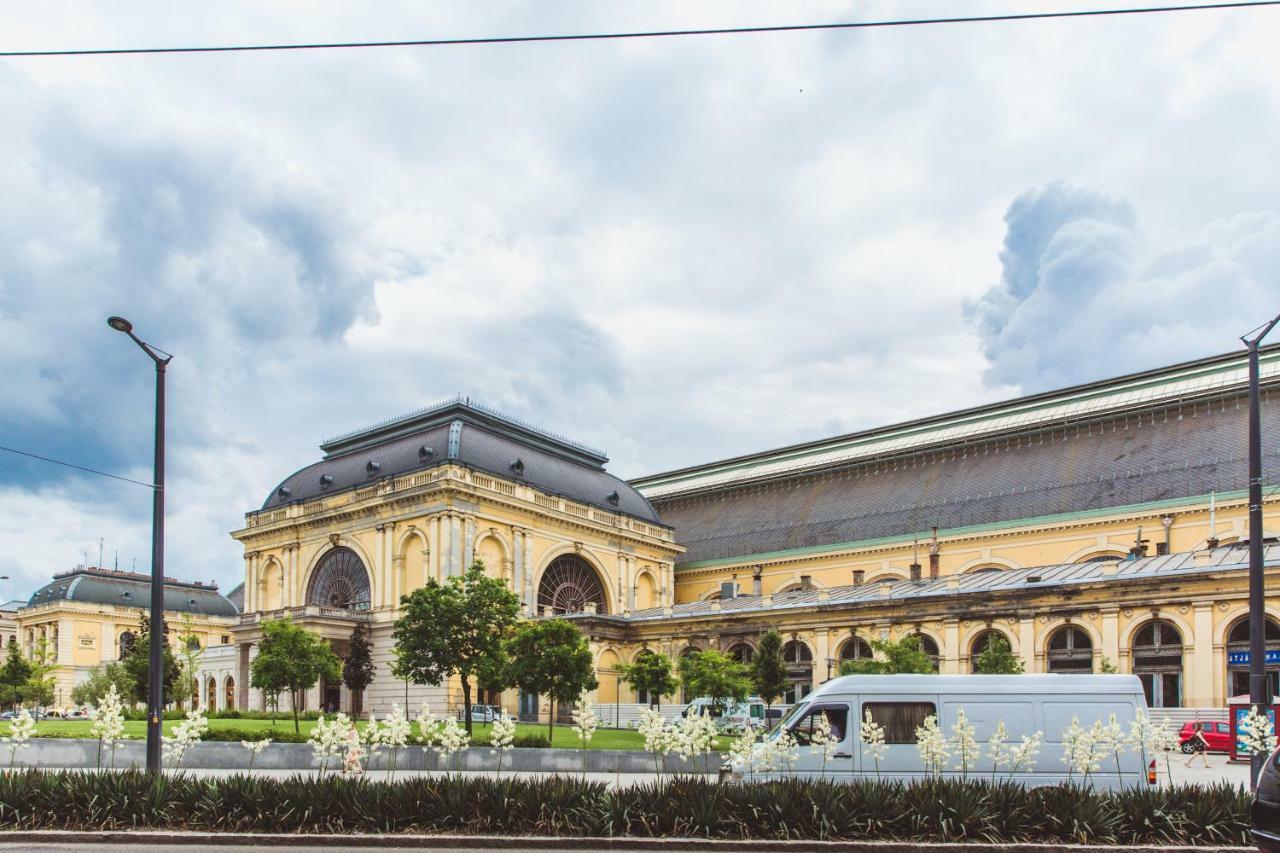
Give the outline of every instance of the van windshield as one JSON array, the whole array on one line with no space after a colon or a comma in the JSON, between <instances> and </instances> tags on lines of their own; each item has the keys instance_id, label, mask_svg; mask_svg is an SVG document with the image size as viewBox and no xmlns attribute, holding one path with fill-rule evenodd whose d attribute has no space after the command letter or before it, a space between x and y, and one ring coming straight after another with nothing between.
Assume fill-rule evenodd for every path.
<instances>
[{"instance_id":1,"label":"van windshield","mask_svg":"<svg viewBox=\"0 0 1280 853\"><path fill-rule=\"evenodd\" d=\"M792 724L802 716L810 703L808 702L803 702L793 707L780 723L770 734L768 740L776 739L782 732L787 731Z\"/></svg>"}]
</instances>

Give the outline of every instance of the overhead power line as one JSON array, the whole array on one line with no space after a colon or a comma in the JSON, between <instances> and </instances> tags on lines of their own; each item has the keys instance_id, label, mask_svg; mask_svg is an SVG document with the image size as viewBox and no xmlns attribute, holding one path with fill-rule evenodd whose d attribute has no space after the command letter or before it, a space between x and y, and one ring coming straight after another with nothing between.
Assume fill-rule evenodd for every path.
<instances>
[{"instance_id":1,"label":"overhead power line","mask_svg":"<svg viewBox=\"0 0 1280 853\"><path fill-rule=\"evenodd\" d=\"M3 451L49 463L125 482L142 486L149 489L155 489L154 484L139 481L118 475L79 465L0 445L0 451Z\"/></svg>"},{"instance_id":2,"label":"overhead power line","mask_svg":"<svg viewBox=\"0 0 1280 853\"><path fill-rule=\"evenodd\" d=\"M143 48L99 48L52 50L0 51L0 57L12 58L256 52L406 47L429 47L659 38L694 36L737 35L808 31L841 30L1010 22L1038 20L1122 16L1196 11L1229 10L1280 5L1280 0L1242 0L1229 2L1068 11L1055 11L978 16L929 18L746 27L513 36L370 41L157 47Z\"/></svg>"}]
</instances>

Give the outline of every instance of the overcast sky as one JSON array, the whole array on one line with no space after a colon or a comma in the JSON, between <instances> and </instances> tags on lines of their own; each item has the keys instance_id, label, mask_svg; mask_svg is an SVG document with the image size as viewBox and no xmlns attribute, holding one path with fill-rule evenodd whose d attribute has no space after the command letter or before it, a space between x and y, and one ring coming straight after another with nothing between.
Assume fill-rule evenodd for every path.
<instances>
[{"instance_id":1,"label":"overcast sky","mask_svg":"<svg viewBox=\"0 0 1280 853\"><path fill-rule=\"evenodd\" d=\"M242 551L228 535L283 477L318 458L321 439L462 392L611 452L613 472L629 477L1230 350L1240 334L1280 309L1280 62L1280 9L1014 24L615 42L241 55L0 60L0 366L5 378L0 443L145 480L150 479L153 375L147 358L103 323L114 312L130 317L141 335L175 354L169 373L169 574L233 586L243 572ZM6 49L410 38L754 25L1123 5L1105 0L921 0L780 3L734 1L692 4L484 3L8 3L0 13L0 41ZM88 559L149 568L150 502L146 489L0 456L0 598L24 597L50 575Z\"/></svg>"}]
</instances>

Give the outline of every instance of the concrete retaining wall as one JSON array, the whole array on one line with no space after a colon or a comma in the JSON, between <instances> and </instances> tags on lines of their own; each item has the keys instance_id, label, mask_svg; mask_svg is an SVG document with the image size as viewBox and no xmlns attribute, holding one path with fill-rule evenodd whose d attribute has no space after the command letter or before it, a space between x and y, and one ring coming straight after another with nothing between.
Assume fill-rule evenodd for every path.
<instances>
[{"instance_id":1,"label":"concrete retaining wall","mask_svg":"<svg viewBox=\"0 0 1280 853\"><path fill-rule=\"evenodd\" d=\"M515 748L502 757L503 770L552 773L575 773L585 771L605 773L653 773L655 768L653 755L640 751ZM99 766L97 740L62 738L34 738L16 752L17 765L45 768L95 768ZM468 748L455 755L447 767L438 754L415 745L399 751L398 770L496 770L498 757L487 747ZM238 742L209 741L196 744L188 749L182 760L183 769L235 770L249 768L249 752ZM278 743L266 747L254 762L254 768L305 771L319 768L309 744ZM115 767L120 768L145 765L145 743L140 740L126 740L115 751ZM663 772L705 772L703 762L670 757ZM390 758L386 749L379 751L370 769L383 769ZM111 751L104 748L100 761L103 768L111 765ZM720 764L720 757L714 752L708 761L713 773ZM330 758L330 769L341 760Z\"/></svg>"}]
</instances>

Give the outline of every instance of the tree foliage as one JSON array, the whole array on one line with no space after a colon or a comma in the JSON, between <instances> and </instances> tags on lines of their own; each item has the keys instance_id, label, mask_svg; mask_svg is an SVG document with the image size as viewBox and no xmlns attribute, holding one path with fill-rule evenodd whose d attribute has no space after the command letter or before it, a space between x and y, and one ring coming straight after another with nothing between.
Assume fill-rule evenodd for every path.
<instances>
[{"instance_id":1,"label":"tree foliage","mask_svg":"<svg viewBox=\"0 0 1280 853\"><path fill-rule=\"evenodd\" d=\"M880 655L878 659L847 661L841 664L840 675L863 674L935 674L936 670L932 661L922 649L919 636L907 635L896 641L874 639L870 643L871 648Z\"/></svg>"},{"instance_id":2,"label":"tree foliage","mask_svg":"<svg viewBox=\"0 0 1280 853\"><path fill-rule=\"evenodd\" d=\"M0 671L0 704L12 708L22 703L26 698L28 685L33 673L31 662L24 656L16 643L9 644L6 660Z\"/></svg>"},{"instance_id":3,"label":"tree foliage","mask_svg":"<svg viewBox=\"0 0 1280 853\"><path fill-rule=\"evenodd\" d=\"M350 637L348 655L343 662L342 681L351 690L353 706L353 715L358 717L362 710L363 698L363 691L371 684L375 674L375 667L372 657L372 648L367 629L363 622L357 622Z\"/></svg>"},{"instance_id":4,"label":"tree foliage","mask_svg":"<svg viewBox=\"0 0 1280 853\"><path fill-rule=\"evenodd\" d=\"M97 706L113 684L116 688L117 692L120 696L128 696L130 691L130 681L129 676L123 665L118 662L111 662L99 666L92 670L88 678L73 688L70 698L74 704L81 705Z\"/></svg>"},{"instance_id":5,"label":"tree foliage","mask_svg":"<svg viewBox=\"0 0 1280 853\"><path fill-rule=\"evenodd\" d=\"M975 671L980 674L1020 674L1024 672L1024 662L1013 653L1009 642L1001 635L993 633L975 662Z\"/></svg>"},{"instance_id":6,"label":"tree foliage","mask_svg":"<svg viewBox=\"0 0 1280 853\"><path fill-rule=\"evenodd\" d=\"M199 639L195 632L194 618L187 612L181 618L180 622L178 651L175 657L178 665L178 673L174 683L173 698L180 707L188 700L194 700L198 695L199 689L196 680L196 675L203 652Z\"/></svg>"},{"instance_id":7,"label":"tree foliage","mask_svg":"<svg viewBox=\"0 0 1280 853\"><path fill-rule=\"evenodd\" d=\"M597 686L593 657L586 639L576 626L562 618L523 622L517 626L506 645L511 683L530 694L547 695L551 703L548 724L550 737L553 732L555 704L573 702L581 693Z\"/></svg>"},{"instance_id":8,"label":"tree foliage","mask_svg":"<svg viewBox=\"0 0 1280 853\"><path fill-rule=\"evenodd\" d=\"M476 560L463 577L452 577L442 584L433 578L401 599L402 614L395 624L394 635L396 659L393 670L397 677L406 678L418 684L439 684L456 673L459 677L463 693L465 727L469 734L472 730L471 707L471 679L474 674L496 668L501 661L502 645L519 615L519 601L502 580L486 576L483 561Z\"/></svg>"},{"instance_id":9,"label":"tree foliage","mask_svg":"<svg viewBox=\"0 0 1280 853\"><path fill-rule=\"evenodd\" d=\"M718 710L723 711L730 700L742 701L748 696L753 686L748 666L717 650L704 650L682 657L680 663L681 680L689 695L697 697L707 696Z\"/></svg>"},{"instance_id":10,"label":"tree foliage","mask_svg":"<svg viewBox=\"0 0 1280 853\"><path fill-rule=\"evenodd\" d=\"M251 665L251 685L278 699L280 692L289 692L296 733L300 731L298 716L299 695L314 686L321 678L334 683L341 677L341 663L329 644L315 632L294 624L287 616L280 619L268 620L262 623L262 639L258 653Z\"/></svg>"},{"instance_id":11,"label":"tree foliage","mask_svg":"<svg viewBox=\"0 0 1280 853\"><path fill-rule=\"evenodd\" d=\"M761 636L751 662L751 673L754 690L768 706L785 694L788 684L788 672L782 655L783 639L778 630L772 629Z\"/></svg>"},{"instance_id":12,"label":"tree foliage","mask_svg":"<svg viewBox=\"0 0 1280 853\"><path fill-rule=\"evenodd\" d=\"M637 654L634 663L621 665L620 669L622 681L628 684L638 693L642 691L648 694L651 702L660 706L662 696L671 696L677 691L678 684L674 676L671 661L667 656L648 649L643 649Z\"/></svg>"},{"instance_id":13,"label":"tree foliage","mask_svg":"<svg viewBox=\"0 0 1280 853\"><path fill-rule=\"evenodd\" d=\"M148 703L150 663L150 618L144 613L140 621L140 627L133 643L120 660L128 677L127 682L128 690L126 696L131 702ZM163 697L159 704L162 709L174 698L174 687L179 677L179 667L171 649L166 641L163 645L162 658L163 683L162 687Z\"/></svg>"}]
</instances>

